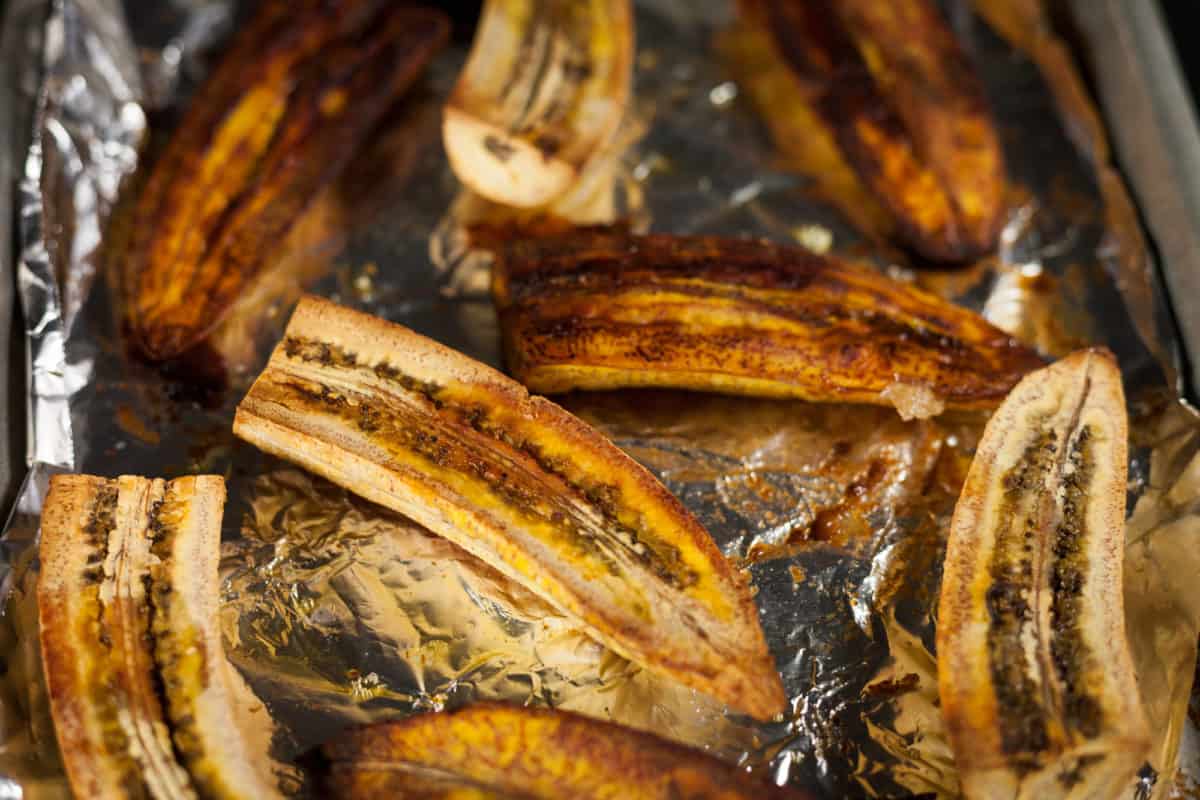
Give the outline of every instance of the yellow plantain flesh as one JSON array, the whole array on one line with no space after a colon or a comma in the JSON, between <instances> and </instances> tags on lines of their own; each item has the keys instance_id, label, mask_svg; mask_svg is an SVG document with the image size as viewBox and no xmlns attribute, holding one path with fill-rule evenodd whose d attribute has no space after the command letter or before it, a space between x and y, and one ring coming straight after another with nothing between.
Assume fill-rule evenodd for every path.
<instances>
[{"instance_id":1,"label":"yellow plantain flesh","mask_svg":"<svg viewBox=\"0 0 1200 800\"><path fill-rule=\"evenodd\" d=\"M132 210L128 242L117 266L128 334L139 354L156 363L176 358L198 344L220 324L236 301L278 257L282 242L343 169L391 104L404 92L448 37L448 21L439 11L370 0L347 0L332 5L315 0L294 3L266 0L230 46L230 50L191 103L179 127L156 162Z\"/></svg>"},{"instance_id":2,"label":"yellow plantain flesh","mask_svg":"<svg viewBox=\"0 0 1200 800\"><path fill-rule=\"evenodd\" d=\"M941 704L966 795L971 798L1114 798L1128 795L1130 780L1149 755L1149 735L1126 638L1122 578L1126 497L1127 421L1120 374L1113 356L1105 350L1082 350L1028 376L1016 387L988 423L969 471L952 520L937 617L937 651Z\"/></svg>"},{"instance_id":3,"label":"yellow plantain flesh","mask_svg":"<svg viewBox=\"0 0 1200 800\"><path fill-rule=\"evenodd\" d=\"M173 800L192 798L270 798L280 796L270 775L269 736L248 737L257 724L245 725L246 701L223 653L217 616L217 563L224 484L215 476L188 477L169 482L130 476L110 479L81 475L53 476L42 516L38 597L41 650L55 731L71 788L77 797Z\"/></svg>"},{"instance_id":4,"label":"yellow plantain flesh","mask_svg":"<svg viewBox=\"0 0 1200 800\"><path fill-rule=\"evenodd\" d=\"M567 712L483 702L454 712L420 714L399 722L385 723L354 730L324 746L323 751L330 762L329 791L335 796L351 800L381 797L404 798L472 798L537 800L622 798L626 800L674 800L681 797L712 800L805 800L807 793L766 783L701 752L666 741L652 735Z\"/></svg>"},{"instance_id":5,"label":"yellow plantain flesh","mask_svg":"<svg viewBox=\"0 0 1200 800\"><path fill-rule=\"evenodd\" d=\"M546 205L569 190L592 159L601 156L613 138L628 106L632 78L633 20L630 0L486 0L469 57L444 110L443 139L448 160L460 180L476 193L503 205L524 208Z\"/></svg>"},{"instance_id":6,"label":"yellow plantain flesh","mask_svg":"<svg viewBox=\"0 0 1200 800\"><path fill-rule=\"evenodd\" d=\"M495 252L493 295L500 317L508 369L529 389L545 393L652 386L815 401L893 405L906 417L930 417L945 408L987 408L996 406L1023 375L1044 362L1034 353L973 312L850 262L761 241L701 236L635 235L612 228L579 229L524 239L503 229L475 229L474 242Z\"/></svg>"}]
</instances>

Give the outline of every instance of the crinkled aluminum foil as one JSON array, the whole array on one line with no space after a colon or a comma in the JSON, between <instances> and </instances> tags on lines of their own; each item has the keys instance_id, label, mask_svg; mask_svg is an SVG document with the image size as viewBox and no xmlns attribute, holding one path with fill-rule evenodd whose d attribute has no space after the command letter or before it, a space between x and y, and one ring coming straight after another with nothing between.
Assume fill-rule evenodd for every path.
<instances>
[{"instance_id":1,"label":"crinkled aluminum foil","mask_svg":"<svg viewBox=\"0 0 1200 800\"><path fill-rule=\"evenodd\" d=\"M708 527L724 551L749 569L766 634L792 702L787 720L762 726L636 668L587 638L566 619L474 558L409 522L232 439L232 410L289 310L287 293L261 299L262 339L219 396L196 397L122 356L96 258L121 180L135 170L147 113L179 106L205 67L199 53L233 16L223 2L117 3L112 0L57 0L45 24L44 76L32 149L22 156L20 281L34 357L34 467L0 549L5 604L0 691L0 797L66 795L41 681L33 597L37 519L47 478L56 469L169 476L200 471L226 475L230 491L223 541L223 621L231 657L267 703L280 727L275 749L289 759L353 724L492 698L569 708L655 731L832 797L957 793L956 776L936 705L933 621L947 522L984 418L971 414L905 422L888 410L657 392L572 395L562 401L656 473ZM953 274L916 272L891 251L871 250L793 168L756 113L746 72L728 60L731 15L725 5L659 0L638 5L637 101L622 162L621 201L640 223L662 231L761 235L873 258L891 273L952 297L1054 355L1083 343L1104 343L1119 354L1133 417L1125 600L1141 684L1160 746L1135 794L1165 796L1173 786L1194 790L1196 731L1187 717L1200 617L1193 585L1200 570L1200 426L1172 392L1175 350L1143 240L1076 78L1030 3L1005 0L949 3L950 17L980 65L997 110L1018 202L997 257ZM462 195L440 152L438 107L465 56L462 42L440 57L396 117L383 146L368 148L360 172L387 174L371 191L370 213L343 214L337 253L314 290L412 327L487 362L499 364L496 319L485 291L486 261L464 254L455 227L472 201ZM1178 753L1184 770L1177 782L1155 778L1173 772Z\"/></svg>"}]
</instances>

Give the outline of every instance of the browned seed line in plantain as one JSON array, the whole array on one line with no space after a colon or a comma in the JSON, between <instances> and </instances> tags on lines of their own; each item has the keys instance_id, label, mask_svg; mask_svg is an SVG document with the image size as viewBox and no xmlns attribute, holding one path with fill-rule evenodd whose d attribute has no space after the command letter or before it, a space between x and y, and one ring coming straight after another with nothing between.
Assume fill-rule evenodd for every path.
<instances>
[{"instance_id":1,"label":"browned seed line in plantain","mask_svg":"<svg viewBox=\"0 0 1200 800\"><path fill-rule=\"evenodd\" d=\"M152 539L151 552L159 561L151 567L153 611L151 630L155 663L160 673L176 757L189 771L201 796L225 798L238 796L225 782L219 768L204 749L202 736L192 707L197 695L208 688L206 662L209 655L192 630L181 630L172 617L175 590L172 580L173 549L179 521L188 511L189 498L179 496L178 486L168 482L163 498L152 506L148 529ZM193 677L198 677L200 682L193 684Z\"/></svg>"},{"instance_id":2,"label":"browned seed line in plantain","mask_svg":"<svg viewBox=\"0 0 1200 800\"><path fill-rule=\"evenodd\" d=\"M1017 757L1014 763L1019 771L1035 768L1036 756L1050 746L1047 709L1042 687L1030 676L1022 641L1022 631L1035 624L1036 609L1028 599L1035 596L1037 575L1035 563L1039 546L1037 509L1048 486L1058 448L1056 433L1052 429L1043 431L1027 444L1019 460L1002 476L1003 492L990 571L991 582L986 599L990 621L987 636L991 677L999 708L998 718L1003 751Z\"/></svg>"},{"instance_id":3,"label":"browned seed line in plantain","mask_svg":"<svg viewBox=\"0 0 1200 800\"><path fill-rule=\"evenodd\" d=\"M1086 738L1098 737L1103 720L1100 707L1082 683L1082 676L1095 668L1095 656L1083 638L1080 622L1085 611L1082 602L1088 565L1086 546L1088 535L1086 526L1089 497L1088 486L1094 470L1095 449L1091 426L1083 426L1071 443L1067 459L1070 469L1064 473L1061 516L1054 530L1050 571L1050 587L1052 592L1050 653L1058 676L1063 687L1062 705L1064 725Z\"/></svg>"},{"instance_id":4,"label":"browned seed line in plantain","mask_svg":"<svg viewBox=\"0 0 1200 800\"><path fill-rule=\"evenodd\" d=\"M279 385L326 413L336 414L388 449L398 446L425 459L432 465L453 468L470 474L487 485L509 507L535 523L549 523L564 531L563 542L601 558L612 575L622 572L610 549L614 547L673 586L687 588L698 579L683 563L678 549L659 541L648 542L638 531L618 520L617 490L605 484L584 485L568 480L562 467L538 452L532 444L519 442L497 426L489 425L485 407L450 404L439 398L440 388L415 380L381 364L374 369L376 375L408 392L419 394L435 407L430 414L413 414L404 402L388 403L381 409L373 398L339 392L325 386L307 385L299 378ZM555 491L545 492L544 479L524 468L519 459L506 455L508 447L534 459L538 467L563 481L576 497L582 496L604 519L604 527L582 517L576 501L560 499ZM292 352L321 356L325 367L349 368L358 363L345 350L327 345L314 346L289 338ZM473 445L461 435L463 425L507 448Z\"/></svg>"},{"instance_id":5,"label":"browned seed line in plantain","mask_svg":"<svg viewBox=\"0 0 1200 800\"><path fill-rule=\"evenodd\" d=\"M116 526L116 514L118 502L118 484L114 479L104 482L94 497L88 520L83 529L85 540L91 553L82 575L83 589L88 598L88 606L94 605L97 613L93 623L97 632L97 646L101 649L95 671L89 683L90 700L100 724L103 749L118 771L122 790L131 798L148 797L148 790L142 778L140 769L130 750L129 738L119 720L119 697L115 691L116 677L110 635L103 621L105 608L101 593L109 538ZM92 646L90 642L83 642L83 646Z\"/></svg>"},{"instance_id":6,"label":"browned seed line in plantain","mask_svg":"<svg viewBox=\"0 0 1200 800\"><path fill-rule=\"evenodd\" d=\"M686 588L695 584L699 576L684 564L678 549L654 536L642 518L633 526L620 519L621 492L616 486L599 481L583 481L570 476L565 462L547 455L533 442L512 436L507 429L490 421L488 409L483 405L457 405L444 400L441 386L414 378L383 361L371 367L359 363L356 355L338 346L300 337L287 337L283 349L289 357L341 369L369 369L381 380L422 396L449 425L467 425L477 432L531 458L542 470L563 482L572 492L582 496L602 515L607 530L615 533L615 543L661 578L677 588ZM359 424L366 431L378 423L379 416L361 406ZM479 457L494 456L496 450L484 450Z\"/></svg>"}]
</instances>

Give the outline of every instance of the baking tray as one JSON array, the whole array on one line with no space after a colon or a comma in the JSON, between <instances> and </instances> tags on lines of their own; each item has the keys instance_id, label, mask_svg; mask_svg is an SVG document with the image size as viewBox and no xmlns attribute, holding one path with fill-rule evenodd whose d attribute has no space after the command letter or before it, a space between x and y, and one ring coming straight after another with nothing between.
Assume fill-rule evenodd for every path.
<instances>
[{"instance_id":1,"label":"baking tray","mask_svg":"<svg viewBox=\"0 0 1200 800\"><path fill-rule=\"evenodd\" d=\"M278 493L294 492L308 500L327 501L331 503L338 504L345 502L345 497L331 497L321 494L327 490L321 489L315 490L315 498L312 494L314 488L303 484L302 480L289 473L286 480L298 480L302 482L291 485L283 485L276 483L271 490ZM1175 332L1175 322L1167 315L1152 310L1151 316L1152 322L1158 329L1155 333L1162 339L1173 344L1178 341ZM97 4L96 0L60 0L56 5L60 14L65 10L68 16L75 14L83 18ZM1138 276L1145 278L1147 289L1145 300L1152 305L1157 303L1158 298L1153 289L1160 278L1152 259L1147 259L1144 265L1145 269L1144 275ZM761 571L763 581L774 584L779 584L779 591L783 591L783 587L791 586L795 578L794 573L780 572L778 568L764 567ZM1178 383L1178 376L1184 373L1179 369L1183 362L1176 358L1174 348L1169 346L1165 361L1160 355L1158 363L1164 371L1170 374L1172 383ZM1105 42L1104 36L1111 35L1100 28L1098 33L1094 27L1090 27L1088 21L1073 17L1078 20L1074 23L1081 34L1081 41ZM45 13L46 4L42 2L35 2L27 0L24 3L10 3L9 15L13 14L15 9L28 14ZM828 569L831 575L839 569L835 559L829 558L822 561L823 556L812 559L808 566ZM739 218L735 215L731 215L721 221L715 226L727 232L738 232L739 224ZM37 42L19 42L18 46L26 48L26 55L21 57L36 59L39 51ZM28 119L28 104L32 97L32 92L28 91L29 87L23 87L27 90L18 94L17 99L25 102L25 126L22 130L29 130ZM662 3L661 5L668 10L664 12L662 18L667 19L669 13L683 13L686 17L690 12L680 12L686 5L678 3ZM813 716L813 721L820 723L827 714L832 714L835 707L831 706L828 712L819 707L812 708ZM780 621L780 625L803 625L808 624L809 620L789 617ZM754 187L754 191L765 192L776 191L779 187L776 183ZM666 219L658 219L663 229L671 229L673 220L668 214ZM678 192L681 199L686 195L682 183L677 188L673 187L668 180L667 188ZM74 458L68 453L65 459L56 461L52 460L48 463L70 464L74 462ZM671 28L664 28L661 23L656 30L658 35L665 35ZM661 76L673 81L678 77L683 80L687 79L687 75L677 76L672 74ZM796 763L795 769L810 769L813 765ZM1081 3L1079 8L1086 12L1092 9L1088 3ZM701 102L708 102L711 96L695 98ZM715 182L720 183L725 176L714 175ZM14 143L17 153L24 152L20 147L20 143ZM697 9L696 14L702 14L703 6L691 7ZM655 3L642 3L646 6L656 6L661 4ZM468 337L461 344L472 345ZM632 440L626 436L624 444L629 445ZM1109 291L1108 302L1112 301L1113 292ZM777 587L771 585L770 592L777 592ZM723 185L717 187L722 190L731 188ZM651 32L646 34L648 38L652 38L655 34ZM683 490L690 491L688 485L682 485ZM1135 355L1135 358L1145 361L1141 355ZM679 144L690 145L690 141L683 141ZM370 686L364 685L364 691L371 690ZM1117 136L1117 145L1121 146L1121 139ZM92 462L95 463L96 454L92 454ZM885 681L879 684L886 690ZM1117 118L1118 123L1128 118ZM680 102L688 103L685 96ZM42 463L47 463L47 459L41 458ZM1103 153L1105 149L1101 148L1097 152ZM691 211L691 209L680 209L685 212ZM753 199L753 195L748 195L749 200ZM786 775L786 762L783 766ZM832 703L838 698L831 698ZM23 376L13 375L19 379ZM830 421L826 420L826 428ZM451 342L457 345L460 342ZM653 458L652 454L646 457ZM1135 232L1140 236L1140 231ZM635 447L637 442L632 442ZM1089 135L1085 131L1083 135ZM14 165L10 163L10 169ZM681 216L686 217L686 213ZM61 30L57 33L62 34Z\"/></svg>"},{"instance_id":2,"label":"baking tray","mask_svg":"<svg viewBox=\"0 0 1200 800\"><path fill-rule=\"evenodd\" d=\"M1200 293L1200 126L1197 122L1197 110L1189 92L1157 0L1134 2L1123 0L1071 0L1069 9L1081 61L1091 79L1113 141L1117 159L1132 190L1156 251L1182 344L1181 389L1194 404L1200 396L1200 311L1196 306Z\"/></svg>"},{"instance_id":3,"label":"baking tray","mask_svg":"<svg viewBox=\"0 0 1200 800\"><path fill-rule=\"evenodd\" d=\"M0 425L4 432L0 447L0 519L5 519L27 466L25 425L28 395L25 362L25 338L16 301L14 268L17 244L14 234L14 198L17 155L26 149L33 102L32 88L18 86L19 74L18 65L35 56L26 43L19 39L19 31L28 29L17 21L21 3L0 0L0 77L0 377Z\"/></svg>"}]
</instances>

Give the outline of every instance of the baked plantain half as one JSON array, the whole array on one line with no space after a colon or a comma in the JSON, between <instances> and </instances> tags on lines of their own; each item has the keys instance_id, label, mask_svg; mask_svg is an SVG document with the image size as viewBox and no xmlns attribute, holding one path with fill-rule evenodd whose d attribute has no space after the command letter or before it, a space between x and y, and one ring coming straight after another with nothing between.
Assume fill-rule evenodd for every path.
<instances>
[{"instance_id":1,"label":"baked plantain half","mask_svg":"<svg viewBox=\"0 0 1200 800\"><path fill-rule=\"evenodd\" d=\"M493 295L500 316L508 368L526 387L543 393L650 386L819 401L895 405L906 417L935 415L943 409L995 407L1023 375L1043 363L1037 355L971 311L843 260L762 241L701 236L635 235L612 228L591 228L525 239L501 229L475 229L474 243L494 250Z\"/></svg>"},{"instance_id":2,"label":"baked plantain half","mask_svg":"<svg viewBox=\"0 0 1200 800\"><path fill-rule=\"evenodd\" d=\"M812 105L828 126L846 161L895 219L897 235L918 254L935 261L958 262L982 256L994 248L1005 217L1006 178L1002 148L981 80L932 0L841 0L832 4L815 0L743 0L742 7L749 24L768 29L780 59L802 83L797 103ZM789 114L788 107L767 113Z\"/></svg>"},{"instance_id":3,"label":"baked plantain half","mask_svg":"<svg viewBox=\"0 0 1200 800\"><path fill-rule=\"evenodd\" d=\"M233 42L227 55L199 91L148 178L132 210L127 251L119 255L118 272L128 333L135 348L150 361L171 360L194 346L222 321L229 308L273 259L295 225L324 188L336 178L390 105L407 89L448 36L449 23L439 11L372 0L348 0L334 4L311 0L295 3L267 0Z\"/></svg>"},{"instance_id":4,"label":"baked plantain half","mask_svg":"<svg viewBox=\"0 0 1200 800\"><path fill-rule=\"evenodd\" d=\"M1121 379L1115 359L1105 350L1083 350L1029 375L1016 387L987 425L953 515L938 610L937 643L940 698L963 785L968 798L1105 798L1127 795L1130 781L1149 755L1149 736L1125 633L1122 575L1126 495L1127 421Z\"/></svg>"},{"instance_id":5,"label":"baked plantain half","mask_svg":"<svg viewBox=\"0 0 1200 800\"><path fill-rule=\"evenodd\" d=\"M589 162L604 152L616 133L630 99L634 29L631 0L486 0L469 57L444 110L443 137L447 158L458 178L474 192L503 205L524 208L543 206L569 190Z\"/></svg>"},{"instance_id":6,"label":"baked plantain half","mask_svg":"<svg viewBox=\"0 0 1200 800\"><path fill-rule=\"evenodd\" d=\"M111 479L82 475L53 476L42 516L38 597L41 653L59 748L72 790L78 798L267 798L280 796L270 775L274 764L266 753L270 737L244 718L258 706L224 657L217 618L217 567L224 484L218 476L188 477L169 482L130 476Z\"/></svg>"},{"instance_id":7,"label":"baked plantain half","mask_svg":"<svg viewBox=\"0 0 1200 800\"><path fill-rule=\"evenodd\" d=\"M403 327L308 296L300 302L277 349L237 410L234 434L268 452L294 462L366 498L404 514L467 550L584 624L595 638L629 660L715 697L764 720L784 711L785 697L743 576L731 568L701 525L649 473L591 427L544 398L532 396L508 377Z\"/></svg>"},{"instance_id":8,"label":"baked plantain half","mask_svg":"<svg viewBox=\"0 0 1200 800\"><path fill-rule=\"evenodd\" d=\"M676 798L704 798L712 800L801 800L809 794L763 782L706 754L633 729L567 712L482 702L453 712L419 714L406 719L352 730L322 747L329 764L329 793L350 800L362 798L490 798L536 800L623 798L630 800L672 800Z\"/></svg>"}]
</instances>

